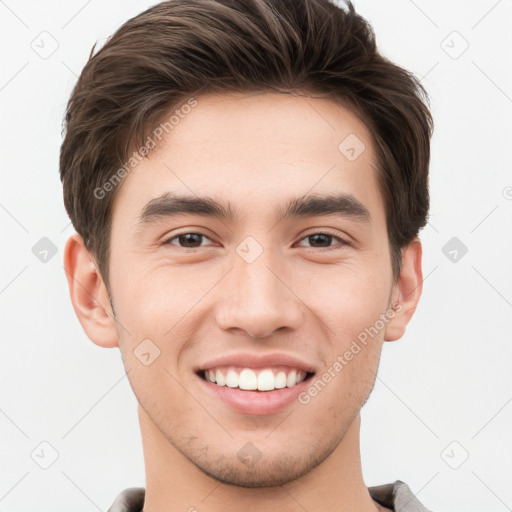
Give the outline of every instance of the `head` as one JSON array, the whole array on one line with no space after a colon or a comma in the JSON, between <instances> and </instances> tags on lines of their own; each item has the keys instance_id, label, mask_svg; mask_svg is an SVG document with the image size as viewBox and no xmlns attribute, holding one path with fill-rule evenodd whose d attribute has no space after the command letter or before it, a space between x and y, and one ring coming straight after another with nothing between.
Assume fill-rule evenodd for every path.
<instances>
[{"instance_id":1,"label":"head","mask_svg":"<svg viewBox=\"0 0 512 512\"><path fill-rule=\"evenodd\" d=\"M206 473L227 482L256 487L290 481L318 466L338 446L372 390L383 342L401 338L421 295L421 245L417 235L426 222L429 208L428 177L432 123L425 90L414 76L379 54L371 27L348 3L345 10L325 0L283 1L164 1L125 23L87 62L72 93L66 113L66 132L59 159L65 206L77 233L67 243L65 262L74 307L88 337L102 347L118 346L140 407L173 448ZM257 356L287 355L310 365L302 396L285 409L268 414L236 411L206 391L205 368L220 356L242 355ZM260 452L258 467L248 467L237 454L244 446L254 446Z\"/></svg>"}]
</instances>

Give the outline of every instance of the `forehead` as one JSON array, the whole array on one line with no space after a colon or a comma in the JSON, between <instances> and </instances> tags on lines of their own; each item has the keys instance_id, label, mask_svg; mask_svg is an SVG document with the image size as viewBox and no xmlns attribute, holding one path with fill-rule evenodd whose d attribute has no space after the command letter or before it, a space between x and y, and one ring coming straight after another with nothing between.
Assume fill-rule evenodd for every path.
<instances>
[{"instance_id":1,"label":"forehead","mask_svg":"<svg viewBox=\"0 0 512 512\"><path fill-rule=\"evenodd\" d=\"M160 140L153 135L155 146L149 157L144 159L129 172L116 198L113 215L138 218L147 203L165 192L194 196L207 196L224 202L235 210L239 219L256 208L260 215L265 215L267 205L269 215L277 211L283 200L308 194L347 193L357 198L361 203L382 209L382 204L376 181L374 144L368 128L354 113L332 99L297 96L288 94L255 92L250 93L208 94L194 98L196 106L178 111L173 117L172 127L168 124Z\"/></svg>"}]
</instances>

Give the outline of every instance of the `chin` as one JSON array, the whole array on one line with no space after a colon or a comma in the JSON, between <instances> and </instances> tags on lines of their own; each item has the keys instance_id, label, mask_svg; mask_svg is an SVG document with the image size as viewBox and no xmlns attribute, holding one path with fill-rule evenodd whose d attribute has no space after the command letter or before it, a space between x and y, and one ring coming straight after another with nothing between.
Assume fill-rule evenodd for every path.
<instances>
[{"instance_id":1,"label":"chin","mask_svg":"<svg viewBox=\"0 0 512 512\"><path fill-rule=\"evenodd\" d=\"M193 461L199 469L209 476L225 484L238 487L249 488L278 487L298 479L309 472L318 465L329 455L330 451L320 456L315 457L310 454L296 454L292 456L288 454L274 454L266 458L262 453L260 458L256 451L250 455L251 448L249 442L239 453L230 459L222 457L215 463L208 463L203 460L199 465L197 461ZM245 449L246 454L239 455Z\"/></svg>"}]
</instances>

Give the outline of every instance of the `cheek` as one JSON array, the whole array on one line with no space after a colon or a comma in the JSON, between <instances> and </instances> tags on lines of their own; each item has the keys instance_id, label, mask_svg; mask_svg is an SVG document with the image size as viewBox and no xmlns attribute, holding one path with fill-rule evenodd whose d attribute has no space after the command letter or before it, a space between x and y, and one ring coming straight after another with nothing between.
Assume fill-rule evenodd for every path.
<instances>
[{"instance_id":1,"label":"cheek","mask_svg":"<svg viewBox=\"0 0 512 512\"><path fill-rule=\"evenodd\" d=\"M191 429L189 423L191 418L196 418L201 426L209 422L206 414L187 392L188 386L186 382L181 384L177 381L182 381L181 377L177 375L176 371L167 364L164 348L160 357L148 366L143 365L136 357L132 357L126 366L127 373L131 388L138 401L156 424L166 432L182 433L189 433Z\"/></svg>"},{"instance_id":2,"label":"cheek","mask_svg":"<svg viewBox=\"0 0 512 512\"><path fill-rule=\"evenodd\" d=\"M313 295L310 287L309 306L319 320L318 325L324 330L326 343L321 351L325 369L317 378L322 382L317 383L317 389L329 388L318 402L318 407L329 407L332 420L337 418L342 422L347 415L355 414L363 404L373 388L378 367L385 329L380 318L386 310L389 291L387 280L382 278L377 265L373 266L372 273L369 266L361 267L354 265L350 268L344 267L324 281L324 285Z\"/></svg>"},{"instance_id":3,"label":"cheek","mask_svg":"<svg viewBox=\"0 0 512 512\"><path fill-rule=\"evenodd\" d=\"M303 286L302 292L304 300L324 325L330 327L326 332L329 337L336 341L336 345L342 348L351 337L356 337L361 331L374 325L378 319L380 314L386 310L391 281L376 262L374 265L350 264L344 264L317 270L316 274L310 282Z\"/></svg>"},{"instance_id":4,"label":"cheek","mask_svg":"<svg viewBox=\"0 0 512 512\"><path fill-rule=\"evenodd\" d=\"M120 321L125 323L128 330L142 331L147 330L146 334L159 332L160 336L174 325L204 294L211 279L206 276L201 277L195 272L166 264L160 263L155 269L155 264L139 260L122 262L112 274L112 289L115 290L114 302Z\"/></svg>"}]
</instances>

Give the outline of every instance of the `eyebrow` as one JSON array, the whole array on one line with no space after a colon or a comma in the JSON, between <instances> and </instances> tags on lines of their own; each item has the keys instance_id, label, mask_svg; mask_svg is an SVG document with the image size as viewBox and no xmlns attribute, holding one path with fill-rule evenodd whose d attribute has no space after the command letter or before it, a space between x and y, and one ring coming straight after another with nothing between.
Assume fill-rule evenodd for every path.
<instances>
[{"instance_id":1,"label":"eyebrow","mask_svg":"<svg viewBox=\"0 0 512 512\"><path fill-rule=\"evenodd\" d=\"M172 194L168 192L152 199L142 208L137 224L140 227L162 218L167 218L187 214L204 216L216 218L229 222L236 222L240 217L230 202L222 203L210 197L203 197ZM342 193L331 195L306 195L290 199L287 203L278 207L274 213L278 222L285 219L332 215L350 218L367 224L371 224L371 216L369 210L351 194Z\"/></svg>"}]
</instances>

